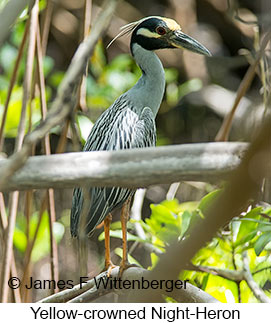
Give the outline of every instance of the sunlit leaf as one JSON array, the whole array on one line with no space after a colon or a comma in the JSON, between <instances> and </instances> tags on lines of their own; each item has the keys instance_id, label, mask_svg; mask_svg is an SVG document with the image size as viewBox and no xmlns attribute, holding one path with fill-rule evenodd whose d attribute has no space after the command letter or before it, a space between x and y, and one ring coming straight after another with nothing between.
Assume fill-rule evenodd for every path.
<instances>
[{"instance_id":1,"label":"sunlit leaf","mask_svg":"<svg viewBox=\"0 0 271 323\"><path fill-rule=\"evenodd\" d=\"M182 215L181 233L180 236L183 237L183 236L189 227L190 222L191 220L192 214L190 212L186 211L184 211Z\"/></svg>"},{"instance_id":2,"label":"sunlit leaf","mask_svg":"<svg viewBox=\"0 0 271 323\"><path fill-rule=\"evenodd\" d=\"M93 124L90 119L83 115L78 115L77 118L80 131L81 136L85 143L91 130L93 126Z\"/></svg>"},{"instance_id":3,"label":"sunlit leaf","mask_svg":"<svg viewBox=\"0 0 271 323\"><path fill-rule=\"evenodd\" d=\"M227 293L231 293L236 302L238 301L238 292L236 283L234 282L221 277L220 276L210 275L208 282L206 286L205 291L221 302L226 303L227 303L228 299L226 297Z\"/></svg>"},{"instance_id":4,"label":"sunlit leaf","mask_svg":"<svg viewBox=\"0 0 271 323\"><path fill-rule=\"evenodd\" d=\"M159 261L159 257L153 252L150 254L151 258L151 263L152 265L148 267L148 270L150 270L154 268L158 262Z\"/></svg>"},{"instance_id":5,"label":"sunlit leaf","mask_svg":"<svg viewBox=\"0 0 271 323\"><path fill-rule=\"evenodd\" d=\"M25 252L27 245L27 238L25 234L22 230L17 227L15 227L13 238L13 241L14 245L19 251L24 252Z\"/></svg>"},{"instance_id":6,"label":"sunlit leaf","mask_svg":"<svg viewBox=\"0 0 271 323\"><path fill-rule=\"evenodd\" d=\"M256 255L259 256L266 246L271 240L271 233L269 232L265 232L267 233L264 233L259 237L255 243L254 247Z\"/></svg>"},{"instance_id":7,"label":"sunlit leaf","mask_svg":"<svg viewBox=\"0 0 271 323\"><path fill-rule=\"evenodd\" d=\"M257 207L248 212L242 219L240 227L237 236L236 240L235 245L236 246L243 244L252 239L257 233L256 229L258 225L258 223L254 221L244 221L244 219L253 219L258 220L260 216L261 210L262 212L262 207Z\"/></svg>"},{"instance_id":8,"label":"sunlit leaf","mask_svg":"<svg viewBox=\"0 0 271 323\"><path fill-rule=\"evenodd\" d=\"M198 91L202 88L203 84L201 80L197 78L194 78L184 83L179 86L179 99L184 96L188 94L189 93L193 92Z\"/></svg>"},{"instance_id":9,"label":"sunlit leaf","mask_svg":"<svg viewBox=\"0 0 271 323\"><path fill-rule=\"evenodd\" d=\"M214 201L215 200L216 200L221 192L221 190L214 190L203 197L200 202L198 206L198 209L201 210L202 213L205 214L210 206L211 206Z\"/></svg>"},{"instance_id":10,"label":"sunlit leaf","mask_svg":"<svg viewBox=\"0 0 271 323\"><path fill-rule=\"evenodd\" d=\"M177 69L173 68L166 68L165 71L165 78L167 83L169 83L176 82L178 79L178 74L179 74Z\"/></svg>"}]
</instances>

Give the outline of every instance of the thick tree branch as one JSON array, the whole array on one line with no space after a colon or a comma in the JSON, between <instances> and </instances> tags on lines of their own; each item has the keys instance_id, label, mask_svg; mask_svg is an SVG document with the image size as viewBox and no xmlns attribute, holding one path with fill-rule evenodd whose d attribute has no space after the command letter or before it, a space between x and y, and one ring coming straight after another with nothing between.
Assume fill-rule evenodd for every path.
<instances>
[{"instance_id":1,"label":"thick tree branch","mask_svg":"<svg viewBox=\"0 0 271 323\"><path fill-rule=\"evenodd\" d=\"M24 166L11 177L2 190L19 190L45 188L65 188L83 185L104 186L142 187L154 184L169 183L183 180L212 181L220 179L226 179L230 172L239 165L241 155L247 150L247 144L241 143L202 143L200 144L190 144L127 150L111 152L105 151L95 152L70 153L47 156L40 156L30 157ZM9 162L8 160L0 160L0 172L2 175Z\"/></svg>"},{"instance_id":2,"label":"thick tree branch","mask_svg":"<svg viewBox=\"0 0 271 323\"><path fill-rule=\"evenodd\" d=\"M41 300L38 302L45 303L66 302L77 303L88 302L96 300L102 296L113 292L119 294L124 294L126 299L127 299L140 290L127 289L124 293L122 289L116 289L104 288L100 286L97 288L94 280L99 281L99 279L107 279L107 272L103 272L96 277L90 280L86 284L76 285L72 290L65 290ZM175 298L178 302L195 303L217 303L217 300L205 292L187 282L186 284L186 288L180 289L174 288L173 291L169 291L170 287L164 287L159 291L163 294ZM145 269L137 267L131 267L124 271L122 278L122 281L127 280L131 281L144 279L149 281L153 280L151 272ZM119 278L119 267L115 267L111 273L111 279Z\"/></svg>"}]
</instances>

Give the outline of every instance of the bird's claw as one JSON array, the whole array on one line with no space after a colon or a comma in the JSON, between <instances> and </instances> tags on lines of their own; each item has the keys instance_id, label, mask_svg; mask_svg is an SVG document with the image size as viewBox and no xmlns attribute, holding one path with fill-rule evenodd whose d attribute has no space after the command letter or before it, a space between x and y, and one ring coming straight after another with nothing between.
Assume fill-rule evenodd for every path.
<instances>
[{"instance_id":1,"label":"bird's claw","mask_svg":"<svg viewBox=\"0 0 271 323\"><path fill-rule=\"evenodd\" d=\"M109 278L111 275L112 270L117 266L115 265L110 261L111 262L106 263L105 268L107 272L107 277Z\"/></svg>"}]
</instances>

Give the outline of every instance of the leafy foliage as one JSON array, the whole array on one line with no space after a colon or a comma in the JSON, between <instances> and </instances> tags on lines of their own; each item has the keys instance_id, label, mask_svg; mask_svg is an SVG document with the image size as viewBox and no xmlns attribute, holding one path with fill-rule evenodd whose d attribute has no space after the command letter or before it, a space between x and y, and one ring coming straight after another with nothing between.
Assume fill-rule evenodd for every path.
<instances>
[{"instance_id":1,"label":"leafy foliage","mask_svg":"<svg viewBox=\"0 0 271 323\"><path fill-rule=\"evenodd\" d=\"M239 299L243 302L253 302L257 301L244 280L239 284L216 273L215 268L235 271L242 270L243 266L242 254L244 250L248 251L250 263L250 269L253 275L254 280L262 287L270 280L271 262L271 209L260 206L253 207L251 206L238 217L233 219L225 228L221 229L213 239L203 248L197 252L192 261L193 265L200 269L198 271L190 270L183 271L180 275L180 279L187 279L191 282L222 302L238 302ZM144 221L141 219L140 223L145 232L147 239L143 241L135 235L129 233L128 240L143 243L150 243L157 248L164 252L166 246L169 246L172 241L185 239L195 222L200 221L204 224L204 215L206 210L219 195L220 190L215 190L205 196L199 201L195 201L180 203L175 199L170 201L166 200L157 205L151 205L151 216ZM121 238L120 222L114 224L111 233L112 237ZM152 268L156 265L160 258L152 252L151 256ZM205 272L201 268L211 268L213 273ZM103 235L99 237L102 239Z\"/></svg>"},{"instance_id":2,"label":"leafy foliage","mask_svg":"<svg viewBox=\"0 0 271 323\"><path fill-rule=\"evenodd\" d=\"M36 262L48 255L50 250L49 222L49 217L47 212L43 213L39 226L38 231L33 249L31 256L31 261ZM16 226L13 239L14 245L20 252L25 253L27 248L26 223L26 219L21 213L17 218ZM34 213L31 217L28 230L29 230L29 236L30 240L33 240L37 229L39 216L38 213ZM53 229L54 236L57 242L59 242L63 236L64 232L64 226L59 222L55 222Z\"/></svg>"}]
</instances>

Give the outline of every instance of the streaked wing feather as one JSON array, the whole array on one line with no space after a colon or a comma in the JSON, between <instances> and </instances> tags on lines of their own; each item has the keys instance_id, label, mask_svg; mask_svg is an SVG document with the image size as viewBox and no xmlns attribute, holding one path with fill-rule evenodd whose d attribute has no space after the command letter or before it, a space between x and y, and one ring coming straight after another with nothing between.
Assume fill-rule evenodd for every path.
<instances>
[{"instance_id":1,"label":"streaked wing feather","mask_svg":"<svg viewBox=\"0 0 271 323\"><path fill-rule=\"evenodd\" d=\"M156 133L154 119L151 109L147 107L143 109L140 115L137 114L135 108L127 100L125 96L121 96L111 107L104 112L94 125L83 150L86 151L109 150L115 150L137 148L146 147L155 145L156 137ZM102 222L107 215L115 209L121 206L133 192L129 189L116 187L111 188L103 187L94 187L90 189L90 195L91 201L87 219L86 231L89 235L101 221ZM71 213L71 232L73 236L77 235L79 220L82 211L83 203L83 194L81 188L76 188L74 192Z\"/></svg>"}]
</instances>

